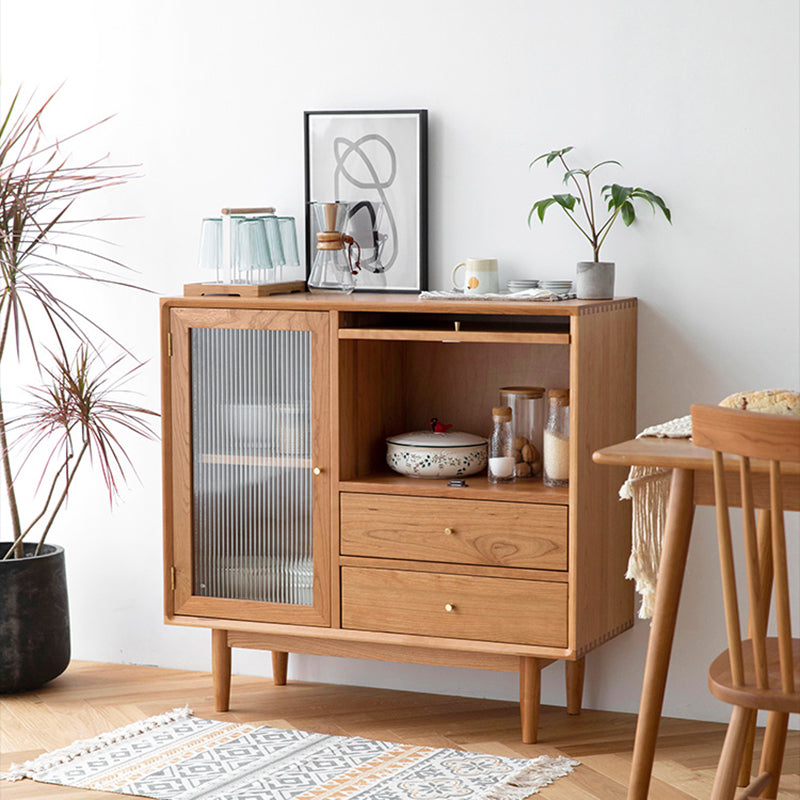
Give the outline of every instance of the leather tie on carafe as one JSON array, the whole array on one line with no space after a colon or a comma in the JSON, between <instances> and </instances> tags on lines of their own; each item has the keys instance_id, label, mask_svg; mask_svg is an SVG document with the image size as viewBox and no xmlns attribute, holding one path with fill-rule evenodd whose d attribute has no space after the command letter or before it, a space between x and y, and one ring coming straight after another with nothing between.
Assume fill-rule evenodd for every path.
<instances>
[{"instance_id":1,"label":"leather tie on carafe","mask_svg":"<svg viewBox=\"0 0 800 800\"><path fill-rule=\"evenodd\" d=\"M359 243L351 236L346 234L342 234L342 241L348 245L347 250L347 257L350 268L351 274L356 275L360 269L361 247ZM357 248L357 254L355 264L353 264L352 257L352 250L354 246Z\"/></svg>"}]
</instances>

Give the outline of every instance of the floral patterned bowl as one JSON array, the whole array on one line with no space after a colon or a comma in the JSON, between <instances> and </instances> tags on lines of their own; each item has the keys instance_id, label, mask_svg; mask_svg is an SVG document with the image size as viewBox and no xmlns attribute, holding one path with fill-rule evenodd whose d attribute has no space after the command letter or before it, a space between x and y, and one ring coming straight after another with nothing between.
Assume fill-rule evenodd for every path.
<instances>
[{"instance_id":1,"label":"floral patterned bowl","mask_svg":"<svg viewBox=\"0 0 800 800\"><path fill-rule=\"evenodd\" d=\"M395 471L406 476L426 478L451 478L472 475L486 468L488 444L486 438L463 432L444 432L416 431L387 438L387 464Z\"/></svg>"}]
</instances>

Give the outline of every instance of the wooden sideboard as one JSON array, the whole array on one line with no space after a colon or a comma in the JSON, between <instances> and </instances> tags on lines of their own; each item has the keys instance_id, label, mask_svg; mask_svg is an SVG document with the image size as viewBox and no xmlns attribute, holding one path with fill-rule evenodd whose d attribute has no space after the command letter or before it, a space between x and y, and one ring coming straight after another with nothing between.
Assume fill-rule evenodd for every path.
<instances>
[{"instance_id":1,"label":"wooden sideboard","mask_svg":"<svg viewBox=\"0 0 800 800\"><path fill-rule=\"evenodd\" d=\"M580 711L584 654L633 625L633 591L624 576L630 543L629 507L616 497L625 469L598 468L590 459L594 450L635 435L637 300L555 302L422 301L413 296L389 294L317 295L303 293L252 299L230 297L162 299L165 613L167 623L211 628L216 708L229 708L231 647L272 650L274 681L285 684L288 652L519 672L523 741L537 741L540 669L557 659L566 663L568 711ZM457 429L487 435L501 386L535 385L570 389L570 487L549 489L537 478L493 486L484 474L467 477L465 487L395 474L385 464L385 437L425 427L434 416Z\"/></svg>"}]
</instances>

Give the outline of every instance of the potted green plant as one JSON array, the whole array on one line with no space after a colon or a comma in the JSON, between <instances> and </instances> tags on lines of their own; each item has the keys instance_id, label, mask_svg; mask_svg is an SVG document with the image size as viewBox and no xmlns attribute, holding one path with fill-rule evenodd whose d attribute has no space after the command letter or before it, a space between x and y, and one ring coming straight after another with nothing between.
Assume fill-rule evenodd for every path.
<instances>
[{"instance_id":1,"label":"potted green plant","mask_svg":"<svg viewBox=\"0 0 800 800\"><path fill-rule=\"evenodd\" d=\"M70 655L69 622L63 548L45 542L66 502L77 476L89 462L98 467L111 500L132 467L122 442L126 433L153 436L146 419L154 413L125 400L125 384L142 365L84 311L77 309L63 288L85 281L134 288L119 277L122 265L105 255L88 229L101 218L79 219L74 206L83 195L117 185L130 176L101 160L75 165L63 152L63 144L88 129L52 143L44 138L41 118L54 96L38 106L21 103L19 90L0 119L0 362L0 465L5 490L0 529L12 533L12 540L0 544L0 693L34 688L57 676L68 664ZM31 386L20 387L19 375L32 376ZM18 379L7 386L9 375Z\"/></svg>"},{"instance_id":2,"label":"potted green plant","mask_svg":"<svg viewBox=\"0 0 800 800\"><path fill-rule=\"evenodd\" d=\"M671 213L660 196L647 189L611 184L604 185L601 190L602 203L596 201L591 177L597 169L605 165L621 165L618 161L612 160L601 161L588 169L578 168L570 169L564 156L574 148L567 147L540 155L531 162L530 166L544 159L547 167L556 160L562 165L565 171L562 182L566 185L573 184L578 194L567 193L555 194L534 202L528 216L529 227L534 214L543 222L547 209L552 205L559 206L592 247L593 261L577 262L576 291L579 299L604 299L613 297L615 262L600 262L600 249L617 219L621 217L625 226L630 226L636 219L634 203L638 201L647 203L654 212L659 208L671 224ZM605 204L607 216L603 219L601 204ZM578 214L577 206L581 206L582 214Z\"/></svg>"}]
</instances>

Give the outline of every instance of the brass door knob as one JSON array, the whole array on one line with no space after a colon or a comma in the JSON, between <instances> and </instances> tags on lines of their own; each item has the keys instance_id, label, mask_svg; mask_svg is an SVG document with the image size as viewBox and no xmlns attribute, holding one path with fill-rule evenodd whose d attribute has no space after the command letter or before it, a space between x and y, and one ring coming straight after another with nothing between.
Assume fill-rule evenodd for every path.
<instances>
[{"instance_id":1,"label":"brass door knob","mask_svg":"<svg viewBox=\"0 0 800 800\"><path fill-rule=\"evenodd\" d=\"M453 604L447 603L444 607L446 612L452 612L455 610L455 606Z\"/></svg>"},{"instance_id":2,"label":"brass door knob","mask_svg":"<svg viewBox=\"0 0 800 800\"><path fill-rule=\"evenodd\" d=\"M322 473L322 469L319 467L314 467L313 470L313 474L316 476L320 475Z\"/></svg>"},{"instance_id":3,"label":"brass door knob","mask_svg":"<svg viewBox=\"0 0 800 800\"><path fill-rule=\"evenodd\" d=\"M447 535L452 535L454 532L453 528L447 527L444 529L444 533Z\"/></svg>"}]
</instances>

